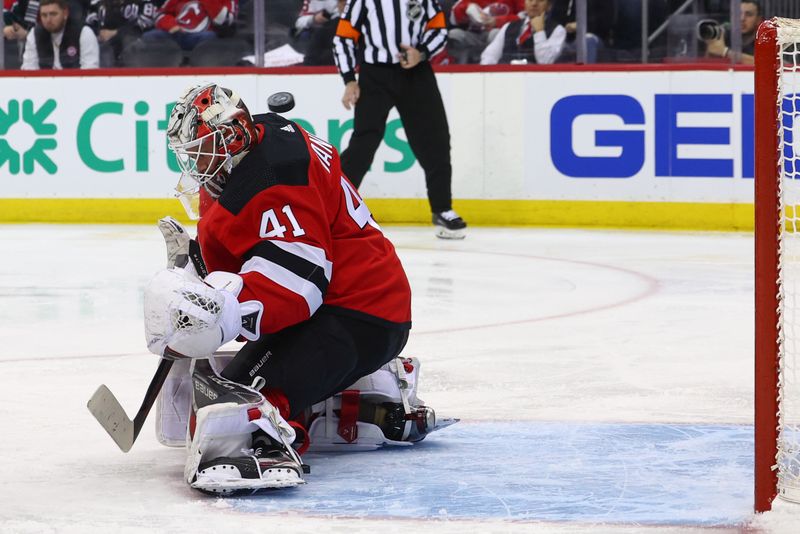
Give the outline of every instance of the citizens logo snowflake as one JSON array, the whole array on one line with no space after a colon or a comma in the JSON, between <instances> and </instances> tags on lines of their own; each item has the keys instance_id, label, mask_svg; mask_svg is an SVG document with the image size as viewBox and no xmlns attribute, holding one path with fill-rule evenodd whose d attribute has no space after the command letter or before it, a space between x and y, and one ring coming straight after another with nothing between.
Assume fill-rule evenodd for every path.
<instances>
[{"instance_id":1,"label":"citizens logo snowflake","mask_svg":"<svg viewBox=\"0 0 800 534\"><path fill-rule=\"evenodd\" d=\"M55 174L57 166L45 151L54 150L57 146L57 141L52 137L57 131L56 124L45 122L56 107L56 100L48 99L35 111L33 100L23 100L20 106L19 100L10 100L6 109L0 108L0 169L8 162L8 169L11 174L20 174L20 169L26 174L33 174L36 163L49 174ZM29 138L33 138L32 144Z\"/></svg>"}]
</instances>

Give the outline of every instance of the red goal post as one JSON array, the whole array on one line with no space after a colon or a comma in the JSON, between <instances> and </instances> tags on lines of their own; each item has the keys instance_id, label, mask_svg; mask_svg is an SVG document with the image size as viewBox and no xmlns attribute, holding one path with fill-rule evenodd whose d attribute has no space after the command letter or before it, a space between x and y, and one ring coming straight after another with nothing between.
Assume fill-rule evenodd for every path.
<instances>
[{"instance_id":1,"label":"red goal post","mask_svg":"<svg viewBox=\"0 0 800 534\"><path fill-rule=\"evenodd\" d=\"M754 508L758 512L770 510L775 497L779 495L787 500L800 501L800 20L774 18L761 24L757 32L755 54L755 364Z\"/></svg>"}]
</instances>

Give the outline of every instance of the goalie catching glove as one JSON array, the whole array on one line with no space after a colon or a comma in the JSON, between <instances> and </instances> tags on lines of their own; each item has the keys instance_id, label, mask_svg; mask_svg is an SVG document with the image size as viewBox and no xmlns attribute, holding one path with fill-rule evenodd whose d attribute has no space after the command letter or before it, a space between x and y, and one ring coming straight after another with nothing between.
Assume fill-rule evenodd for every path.
<instances>
[{"instance_id":1,"label":"goalie catching glove","mask_svg":"<svg viewBox=\"0 0 800 534\"><path fill-rule=\"evenodd\" d=\"M248 340L256 340L260 335L259 326L263 312L263 304L257 301L239 302L237 298L243 287L243 279L237 274L218 271L210 273L204 281L182 268L174 267L158 272L145 288L144 297L144 317L146 340L149 351L163 357L167 348L181 356L193 358L209 358L219 347L241 335Z\"/></svg>"},{"instance_id":2,"label":"goalie catching glove","mask_svg":"<svg viewBox=\"0 0 800 534\"><path fill-rule=\"evenodd\" d=\"M158 227L165 241L167 256L167 268L180 267L197 276L204 279L208 274L198 242L190 237L185 228L174 218L168 216L158 220Z\"/></svg>"},{"instance_id":3,"label":"goalie catching glove","mask_svg":"<svg viewBox=\"0 0 800 534\"><path fill-rule=\"evenodd\" d=\"M175 267L187 268L191 239L188 233L185 229L178 221L171 217L167 216L158 221L158 227L165 241L167 256L167 269Z\"/></svg>"}]
</instances>

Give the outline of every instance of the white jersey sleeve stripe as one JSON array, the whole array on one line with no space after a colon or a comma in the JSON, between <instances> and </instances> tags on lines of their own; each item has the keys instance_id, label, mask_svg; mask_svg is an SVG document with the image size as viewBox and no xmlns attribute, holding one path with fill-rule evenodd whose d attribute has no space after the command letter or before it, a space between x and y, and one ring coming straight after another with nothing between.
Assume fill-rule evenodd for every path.
<instances>
[{"instance_id":1,"label":"white jersey sleeve stripe","mask_svg":"<svg viewBox=\"0 0 800 534\"><path fill-rule=\"evenodd\" d=\"M272 243L287 252L293 254L319 266L323 268L325 274L325 278L330 282L332 274L333 264L327 258L324 249L304 243L296 242L290 242L273 240Z\"/></svg>"},{"instance_id":2,"label":"white jersey sleeve stripe","mask_svg":"<svg viewBox=\"0 0 800 534\"><path fill-rule=\"evenodd\" d=\"M313 315L323 302L323 295L319 287L312 282L299 276L293 272L275 263L258 256L254 256L243 264L240 274L257 273L286 289L295 293L302 297L307 303L309 310L309 315Z\"/></svg>"}]
</instances>

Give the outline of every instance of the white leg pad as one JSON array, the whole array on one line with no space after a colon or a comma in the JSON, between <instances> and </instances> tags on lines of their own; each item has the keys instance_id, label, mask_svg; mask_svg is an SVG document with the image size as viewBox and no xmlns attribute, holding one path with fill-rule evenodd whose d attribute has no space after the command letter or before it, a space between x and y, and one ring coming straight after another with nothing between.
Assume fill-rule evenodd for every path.
<instances>
[{"instance_id":1,"label":"white leg pad","mask_svg":"<svg viewBox=\"0 0 800 534\"><path fill-rule=\"evenodd\" d=\"M413 442L396 441L386 438L380 428L376 425L360 421L357 422L358 438L352 442L348 442L336 433L336 425L332 432L326 430L326 417L314 419L308 430L311 443L308 452L357 452L375 450L385 446L412 446ZM333 416L330 420L338 424L338 417Z\"/></svg>"},{"instance_id":2,"label":"white leg pad","mask_svg":"<svg viewBox=\"0 0 800 534\"><path fill-rule=\"evenodd\" d=\"M338 394L312 407L312 413L316 416L308 429L310 441L309 452L337 452L374 450L388 445L397 446L409 446L414 444L409 441L400 441L388 439L377 425L362 421L357 421L357 439L350 442L338 434L339 417L334 414L334 410L340 410L342 402L342 395ZM404 404L406 410L424 404L416 395L421 362L416 358L396 358L371 374L361 378L347 389L358 391L361 398L377 404L387 402Z\"/></svg>"},{"instance_id":3,"label":"white leg pad","mask_svg":"<svg viewBox=\"0 0 800 534\"><path fill-rule=\"evenodd\" d=\"M175 361L157 398L155 423L156 427L156 437L161 444L171 447L185 447L188 441L188 424L191 410L192 392L191 359L180 359ZM228 353L222 355L215 355L211 360L212 367L218 374L233 357Z\"/></svg>"},{"instance_id":4,"label":"white leg pad","mask_svg":"<svg viewBox=\"0 0 800 534\"><path fill-rule=\"evenodd\" d=\"M215 458L245 456L251 455L252 433L260 429L276 440L289 446L295 440L295 432L268 401L264 400L260 406L231 403L213 404L200 409L196 415L195 435L189 448L184 474L187 481L192 487L209 490L214 487L230 489L256 489L268 487L281 487L285 485L295 485L303 482L295 476L291 477L291 483L284 484L274 478L258 480L220 476L210 479L206 476L202 481L198 477L198 469L201 463ZM251 421L247 412L256 407L263 416Z\"/></svg>"},{"instance_id":5,"label":"white leg pad","mask_svg":"<svg viewBox=\"0 0 800 534\"><path fill-rule=\"evenodd\" d=\"M175 361L160 392L156 402L156 437L161 444L172 447L182 447L186 446L188 424L191 405L192 382L189 359Z\"/></svg>"},{"instance_id":6,"label":"white leg pad","mask_svg":"<svg viewBox=\"0 0 800 534\"><path fill-rule=\"evenodd\" d=\"M254 402L241 402L211 403L196 410L194 435L189 446L184 475L189 486L208 491L264 488L293 486L303 482L299 474L286 471L280 472L270 472L269 478L259 469L257 478L242 478L235 469L199 473L199 468L202 463L221 458L253 457L255 466L258 462L253 456L252 445L252 433L260 429L277 442L282 444L294 456L291 444L295 439L295 431L281 416L278 410L258 392L245 386L236 386L251 392ZM295 454L294 459L300 465L299 459Z\"/></svg>"},{"instance_id":7,"label":"white leg pad","mask_svg":"<svg viewBox=\"0 0 800 534\"><path fill-rule=\"evenodd\" d=\"M194 480L197 473L197 469L201 462L223 456L240 456L251 446L251 434L258 428L249 421L247 411L251 406L232 403L210 405L199 410L196 415L195 435L190 447L185 468L185 475L187 482L191 484Z\"/></svg>"},{"instance_id":8,"label":"white leg pad","mask_svg":"<svg viewBox=\"0 0 800 534\"><path fill-rule=\"evenodd\" d=\"M362 397L377 402L396 402L401 403L405 397L410 404L419 405L424 403L417 396L417 388L421 364L418 358L395 358L373 373L362 378L346 389L359 391Z\"/></svg>"}]
</instances>

